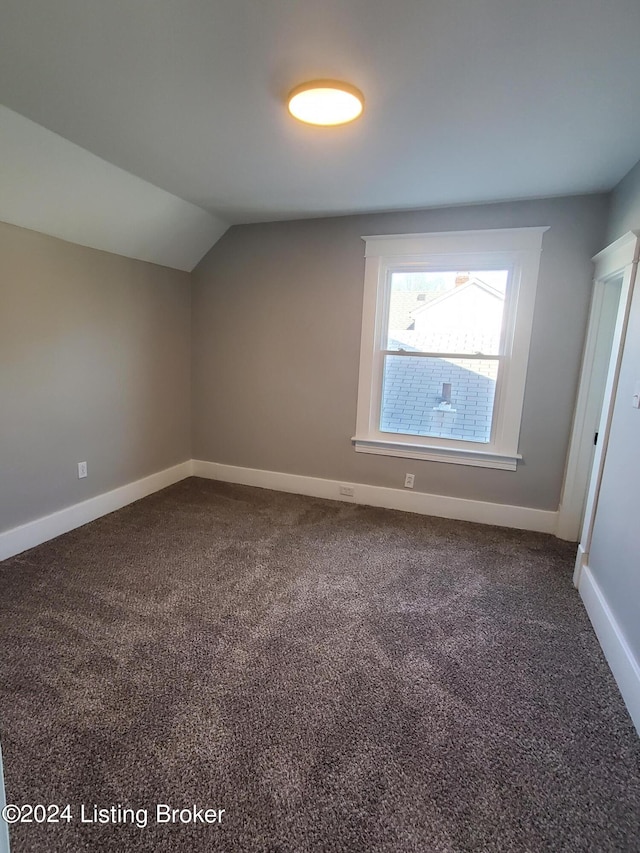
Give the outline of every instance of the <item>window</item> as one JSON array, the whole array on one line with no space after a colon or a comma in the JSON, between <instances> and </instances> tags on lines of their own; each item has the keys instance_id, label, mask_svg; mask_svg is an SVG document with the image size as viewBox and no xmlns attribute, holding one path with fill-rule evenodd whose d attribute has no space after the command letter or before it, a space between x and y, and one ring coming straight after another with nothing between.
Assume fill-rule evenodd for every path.
<instances>
[{"instance_id":1,"label":"window","mask_svg":"<svg viewBox=\"0 0 640 853\"><path fill-rule=\"evenodd\" d=\"M542 236L546 227L501 230L365 237L366 247L365 288L355 450L362 452L515 470L519 459L518 442Z\"/></svg>"}]
</instances>

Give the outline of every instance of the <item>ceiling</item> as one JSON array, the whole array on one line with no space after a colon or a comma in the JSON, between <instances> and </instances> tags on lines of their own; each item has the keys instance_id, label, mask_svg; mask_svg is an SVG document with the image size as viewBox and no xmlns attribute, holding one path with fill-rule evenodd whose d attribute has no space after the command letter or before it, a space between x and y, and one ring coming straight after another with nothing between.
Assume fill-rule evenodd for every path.
<instances>
[{"instance_id":1,"label":"ceiling","mask_svg":"<svg viewBox=\"0 0 640 853\"><path fill-rule=\"evenodd\" d=\"M228 222L115 166L7 108L0 105L0 220L83 245L189 272L228 228Z\"/></svg>"},{"instance_id":2,"label":"ceiling","mask_svg":"<svg viewBox=\"0 0 640 853\"><path fill-rule=\"evenodd\" d=\"M125 172L207 212L226 224L366 211L412 208L610 190L640 157L640 45L640 2L631 0L314 0L2 0L0 15L0 103ZM366 96L365 116L351 126L318 129L295 122L286 111L285 96L296 84L318 77L344 79L359 87Z\"/></svg>"}]
</instances>

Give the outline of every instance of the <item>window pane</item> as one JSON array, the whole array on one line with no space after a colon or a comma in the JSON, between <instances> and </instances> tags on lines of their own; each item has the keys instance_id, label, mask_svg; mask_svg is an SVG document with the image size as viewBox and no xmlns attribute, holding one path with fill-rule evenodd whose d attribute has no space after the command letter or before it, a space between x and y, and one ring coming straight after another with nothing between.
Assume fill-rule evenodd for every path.
<instances>
[{"instance_id":1,"label":"window pane","mask_svg":"<svg viewBox=\"0 0 640 853\"><path fill-rule=\"evenodd\" d=\"M400 434L446 438L485 443L490 442L493 407L499 363L497 359L451 359L385 355L380 431Z\"/></svg>"},{"instance_id":2,"label":"window pane","mask_svg":"<svg viewBox=\"0 0 640 853\"><path fill-rule=\"evenodd\" d=\"M500 351L500 339L508 270L488 271L454 272L392 272L387 343L386 349L425 352L498 355Z\"/></svg>"}]
</instances>

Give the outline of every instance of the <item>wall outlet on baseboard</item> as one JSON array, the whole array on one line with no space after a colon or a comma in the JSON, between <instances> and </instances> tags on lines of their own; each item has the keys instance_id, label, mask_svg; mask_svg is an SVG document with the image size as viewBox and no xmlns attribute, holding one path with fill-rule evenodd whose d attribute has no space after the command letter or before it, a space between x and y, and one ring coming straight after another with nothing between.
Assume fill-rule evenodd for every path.
<instances>
[{"instance_id":1,"label":"wall outlet on baseboard","mask_svg":"<svg viewBox=\"0 0 640 853\"><path fill-rule=\"evenodd\" d=\"M406 473L405 477L404 486L406 488L414 489L415 474L411 473Z\"/></svg>"},{"instance_id":2,"label":"wall outlet on baseboard","mask_svg":"<svg viewBox=\"0 0 640 853\"><path fill-rule=\"evenodd\" d=\"M355 493L355 489L353 486L345 485L339 485L339 494L345 496L354 497Z\"/></svg>"},{"instance_id":3,"label":"wall outlet on baseboard","mask_svg":"<svg viewBox=\"0 0 640 853\"><path fill-rule=\"evenodd\" d=\"M78 478L80 479L88 477L87 461L82 461L84 462L79 462L77 467L78 469Z\"/></svg>"}]
</instances>

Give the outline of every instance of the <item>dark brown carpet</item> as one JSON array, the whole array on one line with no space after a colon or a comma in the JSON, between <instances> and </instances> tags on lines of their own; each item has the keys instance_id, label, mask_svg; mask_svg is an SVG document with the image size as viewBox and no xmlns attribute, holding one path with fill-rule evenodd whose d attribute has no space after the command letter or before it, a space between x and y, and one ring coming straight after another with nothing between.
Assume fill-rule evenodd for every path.
<instances>
[{"instance_id":1,"label":"dark brown carpet","mask_svg":"<svg viewBox=\"0 0 640 853\"><path fill-rule=\"evenodd\" d=\"M11 831L13 853L69 851L287 851L434 853L445 851L640 851L640 745L570 579L575 548L550 537L191 479L1 564L1 729L8 802L72 804L72 823L14 826ZM221 825L155 825L155 803L224 809ZM149 810L148 826L80 824L80 807L119 805Z\"/></svg>"}]
</instances>

